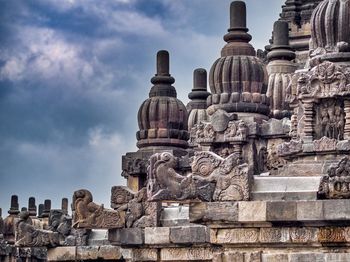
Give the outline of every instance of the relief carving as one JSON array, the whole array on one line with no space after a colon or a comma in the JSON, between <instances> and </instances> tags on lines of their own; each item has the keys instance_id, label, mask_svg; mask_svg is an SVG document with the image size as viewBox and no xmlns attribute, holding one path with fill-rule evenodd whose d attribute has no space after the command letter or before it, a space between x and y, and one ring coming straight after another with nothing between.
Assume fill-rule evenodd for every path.
<instances>
[{"instance_id":1,"label":"relief carving","mask_svg":"<svg viewBox=\"0 0 350 262\"><path fill-rule=\"evenodd\" d=\"M291 241L297 243L305 243L313 241L317 241L317 239L315 239L314 232L312 229L303 227L297 227L293 228L290 228L290 232L289 230Z\"/></svg>"},{"instance_id":2,"label":"relief carving","mask_svg":"<svg viewBox=\"0 0 350 262\"><path fill-rule=\"evenodd\" d=\"M73 218L73 227L80 228L85 228L89 229L96 228L94 229L103 228L107 229L112 228L119 228L124 227L125 219L125 215L123 212L105 209L103 205L97 205L95 202L94 204L92 194L87 190L83 189L74 192L73 199L73 211L75 211Z\"/></svg>"},{"instance_id":3,"label":"relief carving","mask_svg":"<svg viewBox=\"0 0 350 262\"><path fill-rule=\"evenodd\" d=\"M150 201L163 200L182 200L199 198L204 201L230 201L249 200L249 182L248 165L241 163L239 154L235 153L224 159L212 152L196 152L191 165L192 173L185 176L179 174L175 171L176 163L176 159L172 154L165 152L166 153L156 154L151 157L150 164L148 182L148 196Z\"/></svg>"},{"instance_id":4,"label":"relief carving","mask_svg":"<svg viewBox=\"0 0 350 262\"><path fill-rule=\"evenodd\" d=\"M292 154L298 153L302 151L302 146L303 142L300 140L296 140L292 139L290 142L286 142L279 145L278 144L277 150L277 154L280 156L286 156Z\"/></svg>"},{"instance_id":5,"label":"relief carving","mask_svg":"<svg viewBox=\"0 0 350 262\"><path fill-rule=\"evenodd\" d=\"M314 150L318 152L327 151L332 151L336 150L337 140L335 139L331 139L325 136L320 139L313 142L314 146Z\"/></svg>"},{"instance_id":6,"label":"relief carving","mask_svg":"<svg viewBox=\"0 0 350 262\"><path fill-rule=\"evenodd\" d=\"M344 232L344 228L336 227L321 227L318 234L318 238L319 242L346 242L346 240Z\"/></svg>"},{"instance_id":7,"label":"relief carving","mask_svg":"<svg viewBox=\"0 0 350 262\"><path fill-rule=\"evenodd\" d=\"M154 154L150 159L150 165L148 171L147 193L149 201L170 200L182 200L199 198L204 201L210 201L210 197L214 189L214 185L210 183L194 180L192 174L185 176L181 175L175 171L176 163L176 158L171 153L165 152Z\"/></svg>"},{"instance_id":8,"label":"relief carving","mask_svg":"<svg viewBox=\"0 0 350 262\"><path fill-rule=\"evenodd\" d=\"M322 178L319 189L318 193L319 197L323 198L336 199L345 199L350 198L350 157L343 157L337 164L333 164L329 169L327 175Z\"/></svg>"},{"instance_id":9,"label":"relief carving","mask_svg":"<svg viewBox=\"0 0 350 262\"><path fill-rule=\"evenodd\" d=\"M59 237L57 232L53 232L49 230L43 230L35 228L32 224L32 222L28 211L22 211L19 216L19 219L16 224L15 229L15 246L22 247L32 247L45 246L49 246L53 247L59 245Z\"/></svg>"},{"instance_id":10,"label":"relief carving","mask_svg":"<svg viewBox=\"0 0 350 262\"><path fill-rule=\"evenodd\" d=\"M350 87L349 83L350 75L349 69L346 67L337 65L331 62L326 61L318 65L312 70L306 74L304 73L299 76L298 83L298 94L302 96L306 96L318 98L322 98L346 95L350 93Z\"/></svg>"}]
</instances>

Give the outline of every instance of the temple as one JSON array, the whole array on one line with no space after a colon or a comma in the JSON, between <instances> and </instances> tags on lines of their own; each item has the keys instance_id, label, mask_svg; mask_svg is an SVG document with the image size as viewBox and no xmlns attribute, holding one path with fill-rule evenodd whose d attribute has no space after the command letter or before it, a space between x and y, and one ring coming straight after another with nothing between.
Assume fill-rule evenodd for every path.
<instances>
[{"instance_id":1,"label":"temple","mask_svg":"<svg viewBox=\"0 0 350 262\"><path fill-rule=\"evenodd\" d=\"M156 54L156 73L151 79L149 97L140 105L137 117L139 129L136 133L138 151L126 153L122 158L122 176L127 180L127 186L114 185L111 189L110 209L93 201L93 193L82 188L72 193L71 212L66 198L59 209L52 209L50 199L37 207L34 197L29 198L27 207L20 209L17 195L12 196L8 215L2 220L0 208L0 261L168 261L261 262L350 262L350 16L350 0L286 0L279 18L274 24L272 37L265 49L256 51L250 43L252 38L246 24L246 4L242 1L233 1L229 7L230 17L228 31L223 37L225 43L218 58L208 72L202 68L195 69L193 75L193 87L188 89L190 102L186 105L177 98L175 79L170 72L170 54L164 49Z\"/></svg>"}]
</instances>

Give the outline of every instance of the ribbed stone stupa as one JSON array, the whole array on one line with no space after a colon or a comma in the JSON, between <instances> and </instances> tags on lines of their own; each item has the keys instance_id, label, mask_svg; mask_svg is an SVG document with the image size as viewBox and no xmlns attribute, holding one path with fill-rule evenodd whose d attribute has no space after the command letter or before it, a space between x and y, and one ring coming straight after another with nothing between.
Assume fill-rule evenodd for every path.
<instances>
[{"instance_id":1,"label":"ribbed stone stupa","mask_svg":"<svg viewBox=\"0 0 350 262\"><path fill-rule=\"evenodd\" d=\"M255 50L249 42L252 38L246 26L246 4L242 1L233 1L230 7L230 27L224 39L227 43L221 51L221 58L217 59L210 70L209 78L209 82L212 95L208 97L207 103L210 108L215 110L222 109L230 113L237 112L259 113L265 115L269 114L268 100L266 96L267 84L267 76L265 68L262 62L256 56Z\"/></svg>"},{"instance_id":2,"label":"ribbed stone stupa","mask_svg":"<svg viewBox=\"0 0 350 262\"><path fill-rule=\"evenodd\" d=\"M313 13L311 18L312 38L312 49L322 48L328 52L349 52L350 50L349 46L350 42L350 0L324 0L317 6Z\"/></svg>"},{"instance_id":3,"label":"ribbed stone stupa","mask_svg":"<svg viewBox=\"0 0 350 262\"><path fill-rule=\"evenodd\" d=\"M157 74L151 79L151 83L154 84L149 93L149 98L142 103L138 113L138 120L139 130L137 133L137 146L141 149L153 147L164 147L169 148L173 147L178 148L188 148L188 143L187 141L189 137L187 124L188 118L188 114L185 106L181 101L177 99L177 94L175 88L171 85L176 81L169 73L169 52L162 50L157 53Z\"/></svg>"}]
</instances>

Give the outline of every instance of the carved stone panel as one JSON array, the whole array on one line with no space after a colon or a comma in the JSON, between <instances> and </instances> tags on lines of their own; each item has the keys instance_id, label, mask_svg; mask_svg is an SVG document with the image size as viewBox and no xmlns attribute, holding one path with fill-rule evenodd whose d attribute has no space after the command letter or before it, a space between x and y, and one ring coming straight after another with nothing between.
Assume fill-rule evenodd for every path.
<instances>
[{"instance_id":1,"label":"carved stone panel","mask_svg":"<svg viewBox=\"0 0 350 262\"><path fill-rule=\"evenodd\" d=\"M73 199L73 208L74 212L73 222L74 222L73 226L79 228L85 228L89 229L96 228L94 229L103 228L107 229L112 228L119 228L124 227L125 221L125 213L122 211L117 211L105 209L103 205L97 205L95 202L94 204L92 194L87 190L83 189L74 192Z\"/></svg>"},{"instance_id":2,"label":"carved stone panel","mask_svg":"<svg viewBox=\"0 0 350 262\"><path fill-rule=\"evenodd\" d=\"M329 169L326 176L323 177L321 181L318 193L319 197L324 198L334 199L345 198L350 198L350 157L343 157L337 164L333 164Z\"/></svg>"}]
</instances>

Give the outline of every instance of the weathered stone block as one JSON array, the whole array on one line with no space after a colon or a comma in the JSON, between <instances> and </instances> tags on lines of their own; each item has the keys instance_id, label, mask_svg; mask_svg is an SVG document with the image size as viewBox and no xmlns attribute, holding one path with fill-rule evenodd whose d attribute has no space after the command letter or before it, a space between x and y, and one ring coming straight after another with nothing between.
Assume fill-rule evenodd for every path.
<instances>
[{"instance_id":1,"label":"weathered stone block","mask_svg":"<svg viewBox=\"0 0 350 262\"><path fill-rule=\"evenodd\" d=\"M261 222L266 221L266 202L262 201L252 201L250 202L239 202L238 205L238 221L241 222Z\"/></svg>"},{"instance_id":2,"label":"weathered stone block","mask_svg":"<svg viewBox=\"0 0 350 262\"><path fill-rule=\"evenodd\" d=\"M98 257L99 259L108 260L112 260L114 261L122 258L120 247L116 246L106 245L102 246L100 246L98 252Z\"/></svg>"},{"instance_id":3,"label":"weathered stone block","mask_svg":"<svg viewBox=\"0 0 350 262\"><path fill-rule=\"evenodd\" d=\"M209 202L207 203L203 202L198 203L190 203L189 214L190 222L236 222L238 219L238 202Z\"/></svg>"},{"instance_id":4,"label":"weathered stone block","mask_svg":"<svg viewBox=\"0 0 350 262\"><path fill-rule=\"evenodd\" d=\"M285 243L290 241L289 232L288 228L283 228L277 227L275 228L261 228L260 230L260 234L259 239L261 243Z\"/></svg>"},{"instance_id":5,"label":"weathered stone block","mask_svg":"<svg viewBox=\"0 0 350 262\"><path fill-rule=\"evenodd\" d=\"M290 229L289 227L289 232L290 238L293 243L307 243L318 242L318 236L319 230L318 228L310 227L291 227Z\"/></svg>"},{"instance_id":6,"label":"weathered stone block","mask_svg":"<svg viewBox=\"0 0 350 262\"><path fill-rule=\"evenodd\" d=\"M170 242L178 244L187 244L200 243L204 243L209 242L209 233L207 227L203 226L185 226L181 227L176 227L170 228Z\"/></svg>"},{"instance_id":7,"label":"weathered stone block","mask_svg":"<svg viewBox=\"0 0 350 262\"><path fill-rule=\"evenodd\" d=\"M132 252L132 261L159 261L158 258L158 253L157 249L134 249Z\"/></svg>"},{"instance_id":8,"label":"weathered stone block","mask_svg":"<svg viewBox=\"0 0 350 262\"><path fill-rule=\"evenodd\" d=\"M297 253L295 254L290 254L290 258L289 262L297 262L306 261L321 262L325 262L325 255L321 253L309 253L305 254L301 253Z\"/></svg>"},{"instance_id":9,"label":"weathered stone block","mask_svg":"<svg viewBox=\"0 0 350 262\"><path fill-rule=\"evenodd\" d=\"M297 220L300 221L307 221L322 220L324 219L323 214L323 201L300 201L298 202L297 203Z\"/></svg>"},{"instance_id":10,"label":"weathered stone block","mask_svg":"<svg viewBox=\"0 0 350 262\"><path fill-rule=\"evenodd\" d=\"M288 262L288 254L262 254L262 262Z\"/></svg>"},{"instance_id":11,"label":"weathered stone block","mask_svg":"<svg viewBox=\"0 0 350 262\"><path fill-rule=\"evenodd\" d=\"M274 202L267 202L267 221L295 221L297 218L297 207L296 202L291 202L287 201L281 202L278 201Z\"/></svg>"},{"instance_id":12,"label":"weathered stone block","mask_svg":"<svg viewBox=\"0 0 350 262\"><path fill-rule=\"evenodd\" d=\"M121 230L123 229L109 229L108 232L108 241L112 244L116 245L120 245L121 243Z\"/></svg>"},{"instance_id":13,"label":"weathered stone block","mask_svg":"<svg viewBox=\"0 0 350 262\"><path fill-rule=\"evenodd\" d=\"M331 243L346 242L347 240L345 228L339 227L320 227L318 233L318 238L319 242L324 243Z\"/></svg>"},{"instance_id":14,"label":"weathered stone block","mask_svg":"<svg viewBox=\"0 0 350 262\"><path fill-rule=\"evenodd\" d=\"M161 249L160 256L161 261L194 261L203 260L205 261L210 260L213 258L212 249L210 248L163 248L165 249Z\"/></svg>"},{"instance_id":15,"label":"weathered stone block","mask_svg":"<svg viewBox=\"0 0 350 262\"><path fill-rule=\"evenodd\" d=\"M246 243L257 243L259 239L259 229L255 228L238 228L236 229L218 229L216 236L216 239L212 239L213 244L214 243L221 244L225 244Z\"/></svg>"},{"instance_id":16,"label":"weathered stone block","mask_svg":"<svg viewBox=\"0 0 350 262\"><path fill-rule=\"evenodd\" d=\"M113 186L111 189L111 208L115 209L118 208L123 205L128 203L131 199L133 199L135 192L134 192L127 187L123 186Z\"/></svg>"},{"instance_id":17,"label":"weathered stone block","mask_svg":"<svg viewBox=\"0 0 350 262\"><path fill-rule=\"evenodd\" d=\"M346 199L342 200L340 199L338 200L327 200L323 201L324 203L324 218L327 220L346 220L350 219L350 199Z\"/></svg>"},{"instance_id":18,"label":"weathered stone block","mask_svg":"<svg viewBox=\"0 0 350 262\"><path fill-rule=\"evenodd\" d=\"M170 207L164 208L161 214L161 222L162 226L168 227L173 226L178 226L182 225L189 224L189 207L185 206L179 206L177 207Z\"/></svg>"},{"instance_id":19,"label":"weathered stone block","mask_svg":"<svg viewBox=\"0 0 350 262\"><path fill-rule=\"evenodd\" d=\"M78 246L76 250L76 259L79 260L94 260L98 259L98 253L99 247L97 246Z\"/></svg>"},{"instance_id":20,"label":"weathered stone block","mask_svg":"<svg viewBox=\"0 0 350 262\"><path fill-rule=\"evenodd\" d=\"M142 228L125 228L120 230L120 243L123 245L142 245L144 242L144 232Z\"/></svg>"},{"instance_id":21,"label":"weathered stone block","mask_svg":"<svg viewBox=\"0 0 350 262\"><path fill-rule=\"evenodd\" d=\"M48 249L48 252L47 257L48 261L75 261L76 259L76 247L55 247L57 248L52 248Z\"/></svg>"},{"instance_id":22,"label":"weathered stone block","mask_svg":"<svg viewBox=\"0 0 350 262\"><path fill-rule=\"evenodd\" d=\"M167 227L160 227L152 228L148 227L149 228L145 228L144 234L145 232L145 244L149 244L153 245L158 244L166 244L170 243L170 229Z\"/></svg>"},{"instance_id":23,"label":"weathered stone block","mask_svg":"<svg viewBox=\"0 0 350 262\"><path fill-rule=\"evenodd\" d=\"M329 254L325 254L325 261L328 262L349 262L350 260L350 253L327 253Z\"/></svg>"}]
</instances>

